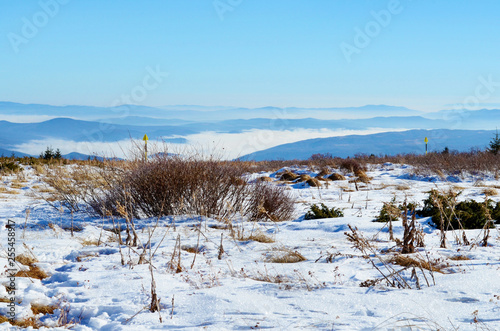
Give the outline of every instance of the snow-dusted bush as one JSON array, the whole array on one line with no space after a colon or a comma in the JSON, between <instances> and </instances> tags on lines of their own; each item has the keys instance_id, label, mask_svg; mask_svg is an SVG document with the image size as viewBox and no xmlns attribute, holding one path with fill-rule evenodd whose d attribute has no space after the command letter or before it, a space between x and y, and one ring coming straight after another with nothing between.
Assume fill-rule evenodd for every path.
<instances>
[{"instance_id":1,"label":"snow-dusted bush","mask_svg":"<svg viewBox=\"0 0 500 331\"><path fill-rule=\"evenodd\" d=\"M250 187L249 194L249 200L246 205L245 214L249 216L250 220L257 221L265 221L269 220L274 222L278 222L291 220L294 216L295 206L295 199L291 193L282 186L278 186L264 182L258 182Z\"/></svg>"},{"instance_id":2,"label":"snow-dusted bush","mask_svg":"<svg viewBox=\"0 0 500 331\"><path fill-rule=\"evenodd\" d=\"M175 156L157 156L147 161L137 161L102 167L97 171L105 184L97 189L86 189L83 195L80 190L73 190L79 196L69 197L72 202L78 199L90 206L92 211L100 215L110 215L122 216L123 212L134 218L187 214L201 215L223 219L231 217L238 213L255 221L269 220L276 221L284 221L293 218L295 200L284 189L273 184L260 183L250 184L242 179L238 162L226 162L215 160L205 160L191 159ZM72 182L68 182L60 189L67 193Z\"/></svg>"},{"instance_id":3,"label":"snow-dusted bush","mask_svg":"<svg viewBox=\"0 0 500 331\"><path fill-rule=\"evenodd\" d=\"M175 156L158 156L146 162L142 161L132 163L105 193L99 194L91 205L96 212L104 215L105 211L116 213L117 204L127 207L136 218L142 215L149 217L183 214L192 214L223 218L243 208L247 195L247 183L241 179L239 170L229 163L212 160L201 160L187 159Z\"/></svg>"}]
</instances>

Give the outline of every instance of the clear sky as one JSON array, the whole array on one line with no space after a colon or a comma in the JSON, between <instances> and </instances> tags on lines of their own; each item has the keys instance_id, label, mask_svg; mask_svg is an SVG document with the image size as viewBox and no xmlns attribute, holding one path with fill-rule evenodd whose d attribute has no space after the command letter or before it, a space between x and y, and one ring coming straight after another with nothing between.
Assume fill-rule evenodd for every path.
<instances>
[{"instance_id":1,"label":"clear sky","mask_svg":"<svg viewBox=\"0 0 500 331\"><path fill-rule=\"evenodd\" d=\"M153 106L185 104L246 106L293 106L326 107L384 104L404 106L421 110L434 110L469 100L490 104L500 103L500 1L430 0L426 1L392 0L383 1L339 0L154 0L147 1L117 0L68 0L14 1L0 0L0 100L27 103L43 103L57 105L73 104L107 106L128 102Z\"/></svg>"}]
</instances>

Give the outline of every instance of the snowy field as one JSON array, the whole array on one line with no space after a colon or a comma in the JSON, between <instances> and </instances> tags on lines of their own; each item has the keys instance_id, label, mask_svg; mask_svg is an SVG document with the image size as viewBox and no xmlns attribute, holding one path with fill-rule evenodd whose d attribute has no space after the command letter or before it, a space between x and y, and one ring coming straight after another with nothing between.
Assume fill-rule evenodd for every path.
<instances>
[{"instance_id":1,"label":"snowy field","mask_svg":"<svg viewBox=\"0 0 500 331\"><path fill-rule=\"evenodd\" d=\"M460 200L471 199L483 202L485 188L500 187L500 181L493 178L448 178L412 176L410 166L386 164L371 166L366 173L373 178L369 184L355 184L347 180L323 182L321 187L310 187L304 183L286 184L297 198L295 220L281 223L254 223L232 220L235 231L273 241L238 240L218 221L193 215L135 220L141 241L146 244L149 230L158 222L151 241L151 263L161 312L150 312L152 278L149 264L137 264L142 248L119 247L111 219L93 218L81 212L72 214L66 210L57 210L39 196L44 184L31 168L27 167L21 180L16 175L4 176L0 193L1 261L8 269L8 219L15 222L16 254L37 257L36 265L49 275L43 280L16 276L16 319L33 317L31 306L37 305L55 305L55 312L36 315L45 327L56 330L61 323L75 330L135 330L176 329L247 330L251 329L390 330L500 330L500 239L499 225L492 229L487 248L478 244L483 237L483 230L465 230L470 246L458 245L455 239L462 232L447 232L447 248L440 248L440 231L431 224L430 218L417 218L424 235L425 247L418 247L414 259L433 263L439 269L434 271L418 268L408 268L397 274L407 286L398 288L389 286L379 270L388 275L388 267L398 271L405 268L392 262L400 249L390 238L385 223L374 222L384 203L392 200L422 203L432 188L461 190ZM312 203L323 203L343 210L345 217L305 220L304 216ZM357 228L360 235L367 239L371 248L366 255L354 247L345 234L351 232L348 225ZM0 298L10 299L8 271L3 270ZM307 260L295 263L274 263L286 254L302 256ZM394 223L394 236L402 239L403 228L400 220ZM248 175L248 181L265 175L276 179L276 172ZM7 315L9 309L6 303L1 303L0 314ZM295 172L313 174L307 168L295 168ZM5 322L0 329L15 329ZM490 196L496 203L500 196ZM72 222L76 231L71 235Z\"/></svg>"}]
</instances>

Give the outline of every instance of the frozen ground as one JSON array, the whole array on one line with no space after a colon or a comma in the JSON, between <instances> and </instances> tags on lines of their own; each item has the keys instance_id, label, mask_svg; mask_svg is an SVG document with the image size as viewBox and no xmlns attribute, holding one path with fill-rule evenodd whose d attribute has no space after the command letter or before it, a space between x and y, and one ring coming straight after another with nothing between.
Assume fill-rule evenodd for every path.
<instances>
[{"instance_id":1,"label":"frozen ground","mask_svg":"<svg viewBox=\"0 0 500 331\"><path fill-rule=\"evenodd\" d=\"M370 184L359 187L359 191L348 181L329 182L328 187L315 188L302 184L288 184L298 198L296 220L277 224L234 221L236 227L248 234L264 233L275 242L236 241L217 221L190 215L172 218L161 218L152 240L154 276L162 312L151 313L147 308L151 301L151 275L148 264L137 265L139 247L134 251L122 245L126 265L121 265L121 256L115 234L107 230L113 227L111 221L56 209L31 194L42 184L29 168L25 180L19 188L10 188L16 176L3 177L2 181L8 192L0 193L0 208L2 263L7 266L7 219L16 221L16 254L34 254L40 262L36 264L50 275L44 281L17 276L16 307L17 318L32 316L31 303L54 304L60 307L54 314L40 315L40 321L50 328L56 328L61 309L69 309L68 320L76 322L74 330L206 329L221 330L257 329L384 330L500 330L500 243L498 226L492 230L488 248L475 245L481 238L480 230L465 231L472 245L462 246L455 242L453 233L448 233L447 249L438 248L440 235L427 218L418 219L424 233L425 246L412 256L437 263L443 268L441 272L417 271L420 290L409 269L401 273L412 289L393 288L382 281L371 287L360 287L361 282L383 278L370 262L383 269L381 261L372 254L368 260L346 238L344 232L349 232L348 224L356 227L386 261L399 250L381 223L372 222L384 203L395 197L397 201L422 202L431 188L462 190L461 199L484 200L484 186L500 186L500 182L492 178L447 178L409 176L409 167L388 164L372 167L368 173L373 179ZM346 217L331 219L303 220L311 203L321 203L343 209ZM296 263L271 263L272 257L297 251L308 260ZM181 241L181 273L170 269L177 236ZM148 228L156 223L156 219L135 220L143 243L147 241ZM395 236L401 239L403 230L399 220L394 226ZM75 227L82 228L72 236L69 230L72 220ZM196 247L199 239L200 253L195 255L187 250ZM0 287L0 297L9 298L5 287ZM7 313L6 303L1 303L0 314ZM2 272L2 284L8 285L8 277ZM221 233L224 252L219 260ZM10 325L4 322L0 329L9 329ZM275 174L263 173L250 176L255 177ZM454 260L458 255L469 260ZM306 173L308 169L294 169Z\"/></svg>"}]
</instances>

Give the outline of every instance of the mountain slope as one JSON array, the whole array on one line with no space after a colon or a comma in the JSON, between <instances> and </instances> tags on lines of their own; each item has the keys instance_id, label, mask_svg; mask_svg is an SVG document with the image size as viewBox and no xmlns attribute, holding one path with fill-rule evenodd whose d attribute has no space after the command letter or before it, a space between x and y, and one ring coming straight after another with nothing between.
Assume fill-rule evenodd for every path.
<instances>
[{"instance_id":1,"label":"mountain slope","mask_svg":"<svg viewBox=\"0 0 500 331\"><path fill-rule=\"evenodd\" d=\"M62 139L80 142L81 141L100 141L104 142L117 141L130 138L141 139L146 133L152 139L156 139L167 136L180 135L187 135L200 132L198 131L177 126L142 126L120 125L77 120L65 118L57 118L51 120L38 123L13 123L5 121L0 121L0 144L7 146L11 146L34 140L40 140L49 138Z\"/></svg>"},{"instance_id":2,"label":"mountain slope","mask_svg":"<svg viewBox=\"0 0 500 331\"><path fill-rule=\"evenodd\" d=\"M241 157L242 160L275 160L308 159L312 154L321 153L330 153L334 156L344 157L353 156L359 153L380 155L381 154L414 153L425 153L424 137L428 137L429 141L428 147L429 151L440 151L447 147L452 150L466 151L472 148L485 148L493 136L495 131L451 130L410 130L401 132L390 132L367 135L353 135L338 137L312 139L276 146L272 148L252 153Z\"/></svg>"}]
</instances>

